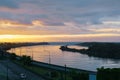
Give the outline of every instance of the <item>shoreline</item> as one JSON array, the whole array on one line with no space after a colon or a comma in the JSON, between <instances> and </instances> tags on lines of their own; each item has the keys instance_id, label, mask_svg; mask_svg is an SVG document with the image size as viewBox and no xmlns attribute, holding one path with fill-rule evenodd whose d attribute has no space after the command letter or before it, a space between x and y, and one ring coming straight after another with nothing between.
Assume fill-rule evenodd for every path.
<instances>
[{"instance_id":1,"label":"shoreline","mask_svg":"<svg viewBox=\"0 0 120 80\"><path fill-rule=\"evenodd\" d=\"M82 69L75 68L62 66L53 64L46 63L37 61L33 61L32 64L37 66L49 68L54 70L61 71L65 71L65 67L68 72L72 70L78 71L79 72L83 72L91 74L96 75L97 72L95 71L86 70Z\"/></svg>"},{"instance_id":2,"label":"shoreline","mask_svg":"<svg viewBox=\"0 0 120 80\"><path fill-rule=\"evenodd\" d=\"M49 67L49 66L53 66L52 67L53 70L64 71L65 67L63 66L56 65L54 64L50 64L42 62L40 62L33 60L32 63L37 66L42 67L50 68ZM30 46L41 45L50 45L48 44L33 44L35 45L28 44L24 44L26 45L22 45L18 46L14 45L11 47L9 47L9 49L5 49L5 53L8 55L10 55L10 53L6 51L8 50L12 48L22 47L26 46ZM90 74L96 74L96 72L94 71L92 71L80 69L68 67L66 67L68 71L73 70L79 71L82 72L88 72ZM16 55L19 57L21 56ZM42 65L41 66L41 64L42 64ZM44 64L44 65L43 66L43 64ZM57 68L57 69L56 70L56 68Z\"/></svg>"},{"instance_id":3,"label":"shoreline","mask_svg":"<svg viewBox=\"0 0 120 80\"><path fill-rule=\"evenodd\" d=\"M109 59L120 60L120 44L112 43L83 43L81 44L77 44L80 46L84 46L88 47L88 49L84 49L86 48L82 49L70 48L67 46L61 46L59 49L63 51L76 52L83 54L85 54L91 57L96 57L106 59L104 58Z\"/></svg>"}]
</instances>

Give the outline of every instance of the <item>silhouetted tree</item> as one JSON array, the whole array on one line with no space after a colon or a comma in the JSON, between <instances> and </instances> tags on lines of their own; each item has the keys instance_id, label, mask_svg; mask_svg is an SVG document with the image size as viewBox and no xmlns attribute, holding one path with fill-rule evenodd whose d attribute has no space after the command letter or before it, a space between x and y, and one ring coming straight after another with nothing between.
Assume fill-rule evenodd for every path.
<instances>
[{"instance_id":1,"label":"silhouetted tree","mask_svg":"<svg viewBox=\"0 0 120 80\"><path fill-rule=\"evenodd\" d=\"M31 64L32 58L30 56L24 55L21 57L21 62L25 65L30 65Z\"/></svg>"}]
</instances>

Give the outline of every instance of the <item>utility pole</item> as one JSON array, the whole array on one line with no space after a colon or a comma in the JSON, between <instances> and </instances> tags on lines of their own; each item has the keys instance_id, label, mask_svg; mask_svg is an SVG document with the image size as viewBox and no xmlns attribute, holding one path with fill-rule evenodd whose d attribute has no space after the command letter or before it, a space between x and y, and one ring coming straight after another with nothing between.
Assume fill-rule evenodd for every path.
<instances>
[{"instance_id":1,"label":"utility pole","mask_svg":"<svg viewBox=\"0 0 120 80\"><path fill-rule=\"evenodd\" d=\"M49 69L50 67L49 75L51 79L51 59L50 52L48 52L49 54Z\"/></svg>"},{"instance_id":2,"label":"utility pole","mask_svg":"<svg viewBox=\"0 0 120 80\"><path fill-rule=\"evenodd\" d=\"M50 51L49 54L49 66L51 64L51 60Z\"/></svg>"},{"instance_id":3,"label":"utility pole","mask_svg":"<svg viewBox=\"0 0 120 80\"><path fill-rule=\"evenodd\" d=\"M7 63L7 67L6 65L7 69L7 75L6 80L8 80L8 61Z\"/></svg>"},{"instance_id":4,"label":"utility pole","mask_svg":"<svg viewBox=\"0 0 120 80\"><path fill-rule=\"evenodd\" d=\"M51 56L49 51L46 50L44 51L48 52L48 59L49 61L48 60L49 72L49 76L51 79Z\"/></svg>"},{"instance_id":5,"label":"utility pole","mask_svg":"<svg viewBox=\"0 0 120 80\"><path fill-rule=\"evenodd\" d=\"M34 57L33 50L33 49L31 49L32 51L31 50L32 54L32 61Z\"/></svg>"},{"instance_id":6,"label":"utility pole","mask_svg":"<svg viewBox=\"0 0 120 80\"><path fill-rule=\"evenodd\" d=\"M21 46L20 48L20 57L21 55Z\"/></svg>"},{"instance_id":7,"label":"utility pole","mask_svg":"<svg viewBox=\"0 0 120 80\"><path fill-rule=\"evenodd\" d=\"M65 66L65 80L67 80L66 71L67 71L66 68L66 63Z\"/></svg>"}]
</instances>

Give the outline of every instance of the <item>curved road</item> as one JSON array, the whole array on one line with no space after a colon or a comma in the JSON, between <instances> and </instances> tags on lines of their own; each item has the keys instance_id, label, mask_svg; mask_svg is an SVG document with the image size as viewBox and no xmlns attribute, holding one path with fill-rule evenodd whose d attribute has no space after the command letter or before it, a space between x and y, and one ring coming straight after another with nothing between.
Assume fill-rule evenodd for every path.
<instances>
[{"instance_id":1,"label":"curved road","mask_svg":"<svg viewBox=\"0 0 120 80\"><path fill-rule=\"evenodd\" d=\"M44 80L44 79L37 75L19 66L15 64L9 60L2 60L4 61L0 61L0 66L1 64L0 68L2 68L2 72L0 69L0 71L7 75L7 71L8 73L9 80L23 80L21 79L20 78L20 74L23 73L27 75L25 76L27 76L25 80ZM7 80L7 76L6 79ZM3 80L5 80L4 78ZM1 80L1 79L0 78L0 80Z\"/></svg>"}]
</instances>

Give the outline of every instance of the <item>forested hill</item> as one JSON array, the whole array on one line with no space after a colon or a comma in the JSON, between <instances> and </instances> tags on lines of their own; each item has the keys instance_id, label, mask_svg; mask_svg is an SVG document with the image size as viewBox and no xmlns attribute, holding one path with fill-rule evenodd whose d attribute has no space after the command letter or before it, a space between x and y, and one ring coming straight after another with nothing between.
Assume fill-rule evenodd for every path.
<instances>
[{"instance_id":1,"label":"forested hill","mask_svg":"<svg viewBox=\"0 0 120 80\"><path fill-rule=\"evenodd\" d=\"M66 47L61 49L64 50L69 51L78 52L89 55L90 56L98 57L105 58L120 59L120 43L102 43L92 42L88 42L86 43L82 43L77 45L88 46L88 49L83 49L77 50L79 49L73 49Z\"/></svg>"},{"instance_id":2,"label":"forested hill","mask_svg":"<svg viewBox=\"0 0 120 80\"><path fill-rule=\"evenodd\" d=\"M86 51L89 56L93 56L107 58L111 58L120 59L120 43L89 43L88 46L89 46L87 50ZM85 42L84 45L86 44Z\"/></svg>"}]
</instances>

